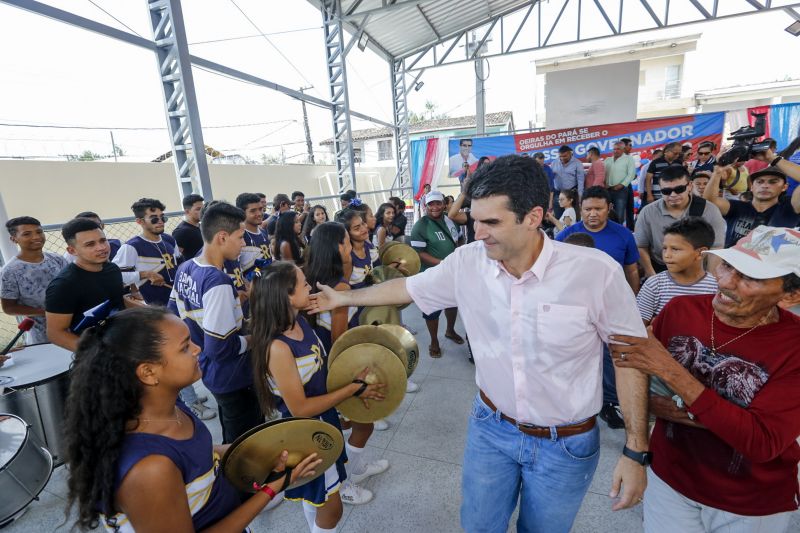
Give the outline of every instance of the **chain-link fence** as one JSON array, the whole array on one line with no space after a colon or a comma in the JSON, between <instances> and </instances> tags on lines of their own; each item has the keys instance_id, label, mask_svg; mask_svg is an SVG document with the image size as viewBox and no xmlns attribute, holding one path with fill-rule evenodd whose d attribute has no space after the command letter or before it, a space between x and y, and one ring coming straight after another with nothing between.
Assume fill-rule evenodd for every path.
<instances>
[{"instance_id":1,"label":"chain-link fence","mask_svg":"<svg viewBox=\"0 0 800 533\"><path fill-rule=\"evenodd\" d=\"M135 236L140 234L141 230L133 217L106 219L104 231L108 239L119 239L123 243ZM61 255L66 252L66 244L61 234L61 224L44 226L46 241L44 247L45 251ZM0 313L0 348L4 347L17 333L17 322L14 316ZM358 194L375 210L398 190L385 190L383 191L371 191ZM324 205L328 211L330 217L341 208L338 196L309 197L305 200L313 205ZM168 219L165 225L165 233L171 233L181 221L182 212L171 212L166 214ZM406 232L409 236L414 222L414 215L413 210L406 210L408 221ZM22 337L18 344L24 342Z\"/></svg>"}]
</instances>

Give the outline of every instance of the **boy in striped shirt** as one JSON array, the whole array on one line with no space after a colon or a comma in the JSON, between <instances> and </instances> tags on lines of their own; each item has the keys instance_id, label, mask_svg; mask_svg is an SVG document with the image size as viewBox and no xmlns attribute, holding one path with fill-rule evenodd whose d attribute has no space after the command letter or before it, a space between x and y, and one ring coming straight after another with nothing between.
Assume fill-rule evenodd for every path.
<instances>
[{"instance_id":1,"label":"boy in striped shirt","mask_svg":"<svg viewBox=\"0 0 800 533\"><path fill-rule=\"evenodd\" d=\"M637 302L641 317L647 327L673 297L683 295L714 294L717 290L717 280L703 268L703 252L709 250L713 244L715 235L713 227L700 217L686 217L677 221L665 229L662 251L667 270L647 279L637 295Z\"/></svg>"}]
</instances>

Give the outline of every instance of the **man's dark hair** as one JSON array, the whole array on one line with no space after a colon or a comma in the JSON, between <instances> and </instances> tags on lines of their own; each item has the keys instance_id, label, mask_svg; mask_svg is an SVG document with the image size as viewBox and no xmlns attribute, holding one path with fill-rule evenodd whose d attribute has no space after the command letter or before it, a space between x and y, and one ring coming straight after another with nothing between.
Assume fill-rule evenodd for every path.
<instances>
[{"instance_id":1,"label":"man's dark hair","mask_svg":"<svg viewBox=\"0 0 800 533\"><path fill-rule=\"evenodd\" d=\"M17 232L19 226L24 225L32 225L41 226L41 222L37 219L29 216L22 216L13 218L7 221L5 225L8 232L10 236L15 236Z\"/></svg>"},{"instance_id":2,"label":"man's dark hair","mask_svg":"<svg viewBox=\"0 0 800 533\"><path fill-rule=\"evenodd\" d=\"M469 183L467 195L471 200L476 200L496 196L506 196L508 200L508 208L516 215L516 219L519 224L533 208L539 207L546 211L548 205L550 192L547 179L541 166L532 159L514 155L506 155L498 158L494 161L477 169Z\"/></svg>"},{"instance_id":3,"label":"man's dark hair","mask_svg":"<svg viewBox=\"0 0 800 533\"><path fill-rule=\"evenodd\" d=\"M592 153L596 155L598 158L600 155L600 149L595 146L591 146L593 147L588 148L587 153Z\"/></svg>"},{"instance_id":4,"label":"man's dark hair","mask_svg":"<svg viewBox=\"0 0 800 533\"><path fill-rule=\"evenodd\" d=\"M238 195L235 202L236 205L239 209L246 210L248 205L253 204L260 204L261 198L257 194L253 193L249 193L245 192Z\"/></svg>"},{"instance_id":5,"label":"man's dark hair","mask_svg":"<svg viewBox=\"0 0 800 533\"><path fill-rule=\"evenodd\" d=\"M76 218L69 221L62 226L61 233L64 241L71 245L74 244L76 234L80 232L101 229L100 225L94 220L90 218L80 217L81 218Z\"/></svg>"},{"instance_id":6,"label":"man's dark hair","mask_svg":"<svg viewBox=\"0 0 800 533\"><path fill-rule=\"evenodd\" d=\"M594 198L601 199L605 200L607 204L611 204L611 199L608 191L604 187L598 186L593 186L584 190L583 195L581 198L581 203L587 199Z\"/></svg>"},{"instance_id":7,"label":"man's dark hair","mask_svg":"<svg viewBox=\"0 0 800 533\"><path fill-rule=\"evenodd\" d=\"M533 154L533 158L536 159L544 159L545 157L543 152L537 152Z\"/></svg>"},{"instance_id":8,"label":"man's dark hair","mask_svg":"<svg viewBox=\"0 0 800 533\"><path fill-rule=\"evenodd\" d=\"M469 141L469 142L473 142L474 141L470 138L459 139L459 146L462 146L464 142Z\"/></svg>"},{"instance_id":9,"label":"man's dark hair","mask_svg":"<svg viewBox=\"0 0 800 533\"><path fill-rule=\"evenodd\" d=\"M654 150L653 149L652 156L654 158L656 158L660 155L658 154L663 154L663 149L659 148Z\"/></svg>"},{"instance_id":10,"label":"man's dark hair","mask_svg":"<svg viewBox=\"0 0 800 533\"><path fill-rule=\"evenodd\" d=\"M348 190L344 192L352 197L352 198L356 198L357 197L357 193L355 190L351 189Z\"/></svg>"},{"instance_id":11,"label":"man's dark hair","mask_svg":"<svg viewBox=\"0 0 800 533\"><path fill-rule=\"evenodd\" d=\"M633 145L632 144L632 139L628 138L620 138L619 140L624 144L627 146Z\"/></svg>"},{"instance_id":12,"label":"man's dark hair","mask_svg":"<svg viewBox=\"0 0 800 533\"><path fill-rule=\"evenodd\" d=\"M264 193L258 192L259 193L255 193L261 200L266 199L266 195Z\"/></svg>"},{"instance_id":13,"label":"man's dark hair","mask_svg":"<svg viewBox=\"0 0 800 533\"><path fill-rule=\"evenodd\" d=\"M305 198L305 194L301 191L293 191L291 195L291 200L294 201L297 197L301 197Z\"/></svg>"},{"instance_id":14,"label":"man's dark hair","mask_svg":"<svg viewBox=\"0 0 800 533\"><path fill-rule=\"evenodd\" d=\"M680 179L685 177L688 181L692 181L691 180L688 170L682 165L671 165L662 171L659 178L660 182L672 182Z\"/></svg>"},{"instance_id":15,"label":"man's dark hair","mask_svg":"<svg viewBox=\"0 0 800 533\"><path fill-rule=\"evenodd\" d=\"M715 143L711 141L702 141L702 142L698 144L698 149L701 148L709 148L713 151L715 147Z\"/></svg>"},{"instance_id":16,"label":"man's dark hair","mask_svg":"<svg viewBox=\"0 0 800 533\"><path fill-rule=\"evenodd\" d=\"M664 146L663 150L666 152L672 150L676 147L681 147L682 150L682 147L680 143L681 142L674 141L669 143L668 143Z\"/></svg>"},{"instance_id":17,"label":"man's dark hair","mask_svg":"<svg viewBox=\"0 0 800 533\"><path fill-rule=\"evenodd\" d=\"M202 215L200 226L204 242L210 243L218 232L223 231L231 234L240 229L241 223L245 221L245 213L237 207L226 202L218 201L207 205Z\"/></svg>"},{"instance_id":18,"label":"man's dark hair","mask_svg":"<svg viewBox=\"0 0 800 533\"><path fill-rule=\"evenodd\" d=\"M281 193L274 196L273 201L273 209L278 210L283 203L289 204L291 199L285 194Z\"/></svg>"},{"instance_id":19,"label":"man's dark hair","mask_svg":"<svg viewBox=\"0 0 800 533\"><path fill-rule=\"evenodd\" d=\"M714 245L715 235L713 227L701 217L695 217L689 216L681 219L673 223L664 229L664 235L678 235L682 237L696 249L701 248L710 248Z\"/></svg>"},{"instance_id":20,"label":"man's dark hair","mask_svg":"<svg viewBox=\"0 0 800 533\"><path fill-rule=\"evenodd\" d=\"M592 248L596 248L596 244L594 238L590 235L586 233L580 232L572 233L565 238L563 242L570 244Z\"/></svg>"},{"instance_id":21,"label":"man's dark hair","mask_svg":"<svg viewBox=\"0 0 800 533\"><path fill-rule=\"evenodd\" d=\"M564 153L571 152L573 151L571 147L568 145L562 145L558 150L559 154Z\"/></svg>"},{"instance_id":22,"label":"man's dark hair","mask_svg":"<svg viewBox=\"0 0 800 533\"><path fill-rule=\"evenodd\" d=\"M346 201L348 202L353 200L354 196L352 196L347 192L343 193L339 196L340 201Z\"/></svg>"},{"instance_id":23,"label":"man's dark hair","mask_svg":"<svg viewBox=\"0 0 800 533\"><path fill-rule=\"evenodd\" d=\"M100 219L99 215L95 212L89 211L86 211L76 214L74 218L93 218Z\"/></svg>"},{"instance_id":24,"label":"man's dark hair","mask_svg":"<svg viewBox=\"0 0 800 533\"><path fill-rule=\"evenodd\" d=\"M204 198L198 194L190 194L185 196L182 200L182 206L184 210L191 209L194 204L198 202L204 202Z\"/></svg>"},{"instance_id":25,"label":"man's dark hair","mask_svg":"<svg viewBox=\"0 0 800 533\"><path fill-rule=\"evenodd\" d=\"M148 209L159 209L164 211L166 207L163 203L156 199L150 198L141 198L131 205L132 212L136 218L142 218L145 216Z\"/></svg>"}]
</instances>

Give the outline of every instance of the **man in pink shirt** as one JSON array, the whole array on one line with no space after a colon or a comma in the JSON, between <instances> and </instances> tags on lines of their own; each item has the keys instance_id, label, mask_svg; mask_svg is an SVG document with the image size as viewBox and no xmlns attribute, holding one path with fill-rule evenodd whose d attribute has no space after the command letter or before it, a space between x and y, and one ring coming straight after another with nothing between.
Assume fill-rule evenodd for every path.
<instances>
[{"instance_id":1,"label":"man in pink shirt","mask_svg":"<svg viewBox=\"0 0 800 533\"><path fill-rule=\"evenodd\" d=\"M549 188L545 174L533 159L514 155L501 157L477 170L467 188L477 241L458 248L439 264L413 277L393 280L364 289L337 292L323 285L311 302L311 313L343 306L367 306L415 303L425 313L457 305L471 342L479 391L471 407L463 464L461 526L467 533L488 532L506 533L511 515L519 502L518 532L569 533L598 463L600 442L596 416L602 405L602 344L614 333L646 337L633 294L616 262L601 251L552 241L539 228L548 205ZM645 466L650 463L647 440L647 377L640 372L616 371L619 398L626 425L626 443L614 473L610 495L614 511L640 503L646 482Z\"/></svg>"},{"instance_id":2,"label":"man in pink shirt","mask_svg":"<svg viewBox=\"0 0 800 533\"><path fill-rule=\"evenodd\" d=\"M599 149L593 145L587 151L587 155L586 159L590 166L585 175L585 181L584 190L593 186L598 186L605 187L605 167L604 162L601 158Z\"/></svg>"}]
</instances>

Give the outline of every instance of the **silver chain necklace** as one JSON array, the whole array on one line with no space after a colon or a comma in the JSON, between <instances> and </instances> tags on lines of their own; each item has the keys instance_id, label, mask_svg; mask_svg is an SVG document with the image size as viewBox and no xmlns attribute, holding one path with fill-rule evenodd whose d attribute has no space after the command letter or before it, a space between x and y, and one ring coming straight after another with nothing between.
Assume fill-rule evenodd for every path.
<instances>
[{"instance_id":1,"label":"silver chain necklace","mask_svg":"<svg viewBox=\"0 0 800 533\"><path fill-rule=\"evenodd\" d=\"M772 308L767 312L758 323L743 333L717 347L715 344L715 330L714 326L715 318L715 314L712 308L711 327L711 349L712 355L716 356L719 350L728 345L740 339L748 334L758 327L764 325L769 316L772 314Z\"/></svg>"}]
</instances>

